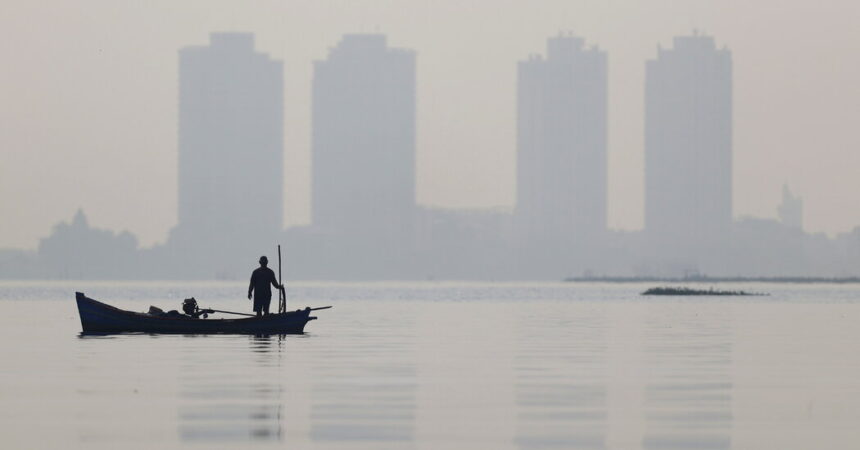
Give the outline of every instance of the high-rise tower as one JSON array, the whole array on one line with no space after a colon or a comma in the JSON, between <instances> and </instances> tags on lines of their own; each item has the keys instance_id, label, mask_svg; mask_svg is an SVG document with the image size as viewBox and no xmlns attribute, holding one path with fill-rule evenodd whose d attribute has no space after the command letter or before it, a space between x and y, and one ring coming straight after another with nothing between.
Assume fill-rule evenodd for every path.
<instances>
[{"instance_id":1,"label":"high-rise tower","mask_svg":"<svg viewBox=\"0 0 860 450\"><path fill-rule=\"evenodd\" d=\"M607 63L606 53L594 47L585 48L583 39L572 36L558 36L548 40L546 59L536 55L518 64L517 126L517 196L516 215L517 231L522 241L555 243L594 241L606 230L607 216Z\"/></svg>"},{"instance_id":2,"label":"high-rise tower","mask_svg":"<svg viewBox=\"0 0 860 450\"><path fill-rule=\"evenodd\" d=\"M646 232L651 242L670 252L673 247L683 252L718 245L727 237L732 225L732 62L729 50L716 48L713 37L694 35L674 38L674 49L659 49L656 59L648 61L646 66L645 129Z\"/></svg>"},{"instance_id":3,"label":"high-rise tower","mask_svg":"<svg viewBox=\"0 0 860 450\"><path fill-rule=\"evenodd\" d=\"M253 34L244 33L212 33L210 45L182 48L179 53L179 178L178 225L172 236L175 245L196 252L207 246L223 248L232 244L258 253L260 245L270 246L283 226L283 75L281 62L255 51Z\"/></svg>"},{"instance_id":4,"label":"high-rise tower","mask_svg":"<svg viewBox=\"0 0 860 450\"><path fill-rule=\"evenodd\" d=\"M415 55L412 51L387 47L386 36L375 34L353 34L344 36L337 46L331 49L327 60L314 62L312 113L312 219L314 226L324 231L345 235L379 236L384 237L410 236L413 231L415 210Z\"/></svg>"}]
</instances>

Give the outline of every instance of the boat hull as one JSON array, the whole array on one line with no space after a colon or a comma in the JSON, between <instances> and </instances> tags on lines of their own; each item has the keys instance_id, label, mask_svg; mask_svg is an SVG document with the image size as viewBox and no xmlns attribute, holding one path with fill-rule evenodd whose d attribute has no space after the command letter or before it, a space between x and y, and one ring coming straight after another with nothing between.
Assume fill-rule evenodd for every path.
<instances>
[{"instance_id":1,"label":"boat hull","mask_svg":"<svg viewBox=\"0 0 860 450\"><path fill-rule=\"evenodd\" d=\"M260 318L254 317L238 319L197 319L186 316L159 316L122 310L87 297L82 293L76 293L76 301L84 334L131 333L202 334L303 334L306 323L317 318L310 316L310 308L277 314L270 314Z\"/></svg>"}]
</instances>

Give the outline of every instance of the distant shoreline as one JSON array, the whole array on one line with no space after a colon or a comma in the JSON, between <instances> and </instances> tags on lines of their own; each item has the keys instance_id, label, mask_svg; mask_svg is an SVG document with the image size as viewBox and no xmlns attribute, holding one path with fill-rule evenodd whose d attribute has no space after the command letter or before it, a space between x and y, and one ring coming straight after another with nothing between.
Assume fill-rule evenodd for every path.
<instances>
[{"instance_id":1,"label":"distant shoreline","mask_svg":"<svg viewBox=\"0 0 860 450\"><path fill-rule=\"evenodd\" d=\"M687 287L680 287L664 286L662 287L650 288L639 294L643 296L767 296L770 294L758 292L750 292L739 290L721 290L711 287L708 289L694 289Z\"/></svg>"},{"instance_id":2,"label":"distant shoreline","mask_svg":"<svg viewBox=\"0 0 860 450\"><path fill-rule=\"evenodd\" d=\"M860 284L860 277L715 277L698 276L694 277L683 277L679 278L663 277L568 277L562 281L573 283L591 282L614 283L738 283L751 282L797 284Z\"/></svg>"},{"instance_id":3,"label":"distant shoreline","mask_svg":"<svg viewBox=\"0 0 860 450\"><path fill-rule=\"evenodd\" d=\"M658 283L664 284L679 283L764 283L787 284L860 284L860 277L694 277L569 277L562 280L501 278L491 279L448 278L402 279L398 278L382 279L325 279L305 278L284 280L290 283L455 283L556 283L560 281L566 283L606 283L613 284ZM177 284L202 283L248 283L243 279L187 278L30 278L4 278L0 274L0 283L154 283Z\"/></svg>"}]
</instances>

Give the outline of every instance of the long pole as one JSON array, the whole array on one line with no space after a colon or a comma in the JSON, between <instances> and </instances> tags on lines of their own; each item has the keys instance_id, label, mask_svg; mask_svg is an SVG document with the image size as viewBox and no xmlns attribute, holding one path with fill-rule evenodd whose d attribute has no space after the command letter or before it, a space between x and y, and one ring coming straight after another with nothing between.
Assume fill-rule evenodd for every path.
<instances>
[{"instance_id":1,"label":"long pole","mask_svg":"<svg viewBox=\"0 0 860 450\"><path fill-rule=\"evenodd\" d=\"M279 313L286 313L285 294L282 283L281 262L281 247L279 243L278 245L278 282L280 286L281 284L281 289L279 289Z\"/></svg>"},{"instance_id":2,"label":"long pole","mask_svg":"<svg viewBox=\"0 0 860 450\"><path fill-rule=\"evenodd\" d=\"M256 315L255 314L251 314L228 311L211 309L206 308L202 311L206 312L216 313L224 313L238 315L252 317L256 317Z\"/></svg>"}]
</instances>

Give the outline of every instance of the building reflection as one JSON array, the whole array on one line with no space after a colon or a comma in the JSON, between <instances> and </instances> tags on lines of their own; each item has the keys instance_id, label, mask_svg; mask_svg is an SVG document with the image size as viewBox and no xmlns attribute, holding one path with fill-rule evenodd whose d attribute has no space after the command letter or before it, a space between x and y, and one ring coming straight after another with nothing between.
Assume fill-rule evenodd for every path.
<instances>
[{"instance_id":1,"label":"building reflection","mask_svg":"<svg viewBox=\"0 0 860 450\"><path fill-rule=\"evenodd\" d=\"M414 336L407 331L385 330L375 334L371 331L355 336L350 345L327 349L325 355L321 355L313 369L315 380L312 397L310 438L324 446L338 444L361 448L409 448L413 443L415 431L416 391L416 367L413 361Z\"/></svg>"},{"instance_id":2,"label":"building reflection","mask_svg":"<svg viewBox=\"0 0 860 450\"><path fill-rule=\"evenodd\" d=\"M604 336L604 317L593 311L573 311L567 308L566 316L550 315L526 319L532 322L541 321L547 323L526 323L523 328L532 334L521 334L521 344L515 365L518 418L515 442L520 449L572 448L606 448L607 394L605 367L606 342Z\"/></svg>"},{"instance_id":3,"label":"building reflection","mask_svg":"<svg viewBox=\"0 0 860 450\"><path fill-rule=\"evenodd\" d=\"M203 355L192 355L187 363L188 374L182 380L180 395L182 402L179 412L179 432L181 440L198 442L251 441L283 441L282 417L284 385L279 375L285 343L284 336L233 336L214 338L226 341L224 346L245 345L250 344L251 353L245 353L252 361L236 361L232 364L227 364L218 356L217 345L213 346L210 357Z\"/></svg>"},{"instance_id":4,"label":"building reflection","mask_svg":"<svg viewBox=\"0 0 860 450\"><path fill-rule=\"evenodd\" d=\"M653 311L646 323L645 365L647 377L645 389L644 409L646 429L641 446L646 449L686 448L731 449L732 407L732 379L731 375L732 345L731 310L720 304L717 308L680 308L670 312L665 308Z\"/></svg>"}]
</instances>

